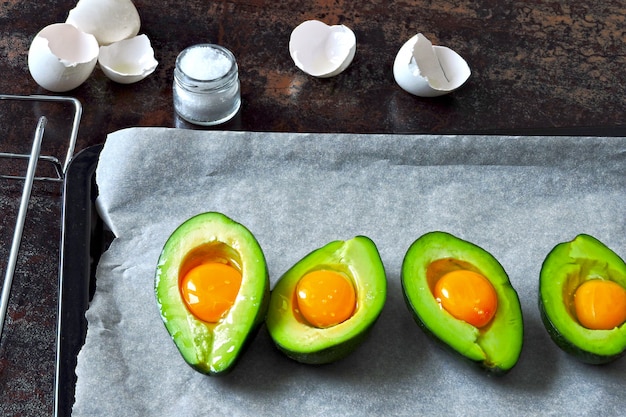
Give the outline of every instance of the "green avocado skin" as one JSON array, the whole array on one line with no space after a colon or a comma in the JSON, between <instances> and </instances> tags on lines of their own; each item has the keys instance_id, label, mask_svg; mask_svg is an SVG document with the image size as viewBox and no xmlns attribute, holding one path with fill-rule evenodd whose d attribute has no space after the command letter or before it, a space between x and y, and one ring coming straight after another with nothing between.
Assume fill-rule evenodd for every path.
<instances>
[{"instance_id":1,"label":"green avocado skin","mask_svg":"<svg viewBox=\"0 0 626 417\"><path fill-rule=\"evenodd\" d=\"M212 376L224 375L231 371L264 322L269 303L270 283L264 254L257 240L247 228L221 213L207 212L195 216L182 223L171 235L165 244L158 261L155 277L155 294L161 318L173 341L186 363L198 372ZM232 263L242 272L242 281L237 300L220 323L207 323L194 316L187 308L180 293L179 283L187 264L191 261L195 265L203 261Z\"/></svg>"},{"instance_id":2,"label":"green avocado skin","mask_svg":"<svg viewBox=\"0 0 626 417\"><path fill-rule=\"evenodd\" d=\"M588 279L610 279L626 287L626 265L620 257L595 237L585 234L579 234L572 241L560 243L551 250L542 264L539 282L538 307L543 324L554 343L565 352L582 362L595 365L607 364L623 356L626 352L626 323L612 330L588 330L578 323L573 312L566 305L563 294L573 294L577 286Z\"/></svg>"},{"instance_id":3,"label":"green avocado skin","mask_svg":"<svg viewBox=\"0 0 626 417\"><path fill-rule=\"evenodd\" d=\"M365 236L357 236L348 240L331 242L309 253L284 273L273 288L266 320L267 329L276 347L289 358L304 364L319 365L331 363L346 357L365 341L378 318L386 301L387 282L383 264L374 242ZM303 276L314 269L326 269L338 271L351 278L357 293L357 307L352 317L342 323L324 329L316 328L297 317L294 296L296 285Z\"/></svg>"},{"instance_id":4,"label":"green avocado skin","mask_svg":"<svg viewBox=\"0 0 626 417\"><path fill-rule=\"evenodd\" d=\"M600 365L609 363L620 358L624 353L624 351L618 354L612 355L600 355L592 353L580 347L564 337L555 325L550 319L547 314L543 303L540 300L539 307L540 315L544 326L550 337L556 345L566 353L571 355L583 363L594 365Z\"/></svg>"},{"instance_id":5,"label":"green avocado skin","mask_svg":"<svg viewBox=\"0 0 626 417\"><path fill-rule=\"evenodd\" d=\"M474 244L442 231L433 231L425 234L417 239L408 249L403 262L401 280L404 299L418 326L433 340L459 357L476 365L493 375L505 375L517 364L523 344L523 318L518 295L512 286L504 269L490 253ZM465 322L456 319L440 308L434 297L427 278L429 266L448 258L465 266L454 269L463 269L472 268L487 278L493 285L498 297L498 309L491 323L484 329L478 329Z\"/></svg>"}]
</instances>

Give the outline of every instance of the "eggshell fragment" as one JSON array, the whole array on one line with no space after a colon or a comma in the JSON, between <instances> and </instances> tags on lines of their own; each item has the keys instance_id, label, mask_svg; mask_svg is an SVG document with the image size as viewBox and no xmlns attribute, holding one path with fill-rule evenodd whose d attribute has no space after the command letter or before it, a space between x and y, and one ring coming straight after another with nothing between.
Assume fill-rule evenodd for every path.
<instances>
[{"instance_id":1,"label":"eggshell fragment","mask_svg":"<svg viewBox=\"0 0 626 417\"><path fill-rule=\"evenodd\" d=\"M106 45L136 36L140 28L140 19L139 14L135 6L131 0L79 0L74 9L70 11L66 22L75 26L84 32L89 33L94 35L100 45Z\"/></svg>"},{"instance_id":2,"label":"eggshell fragment","mask_svg":"<svg viewBox=\"0 0 626 417\"><path fill-rule=\"evenodd\" d=\"M151 45L150 41L146 35L140 35L135 37L110 44L111 45L101 46L98 61L101 69L108 78L118 83L127 84L133 83L141 80L153 73L156 68L158 63L154 57L154 51Z\"/></svg>"},{"instance_id":3,"label":"eggshell fragment","mask_svg":"<svg viewBox=\"0 0 626 417\"><path fill-rule=\"evenodd\" d=\"M335 76L345 70L353 60L356 50L356 37L353 31L344 25L334 25L330 26L320 21L314 20L308 20L297 26L291 34L289 45L290 54L296 66L309 75L322 78Z\"/></svg>"},{"instance_id":4,"label":"eggshell fragment","mask_svg":"<svg viewBox=\"0 0 626 417\"><path fill-rule=\"evenodd\" d=\"M98 42L94 36L81 31L69 24L57 23L48 26L41 30L34 38L29 49L28 58L28 66L32 77L41 87L54 92L63 92L71 90L82 84L90 75L95 67L99 51Z\"/></svg>"},{"instance_id":5,"label":"eggshell fragment","mask_svg":"<svg viewBox=\"0 0 626 417\"><path fill-rule=\"evenodd\" d=\"M426 97L436 97L452 92L465 83L472 73L466 61L456 52L446 47L433 45L421 32L408 40L400 49L395 59L393 69L394 77L399 86L406 91L417 96Z\"/></svg>"}]
</instances>

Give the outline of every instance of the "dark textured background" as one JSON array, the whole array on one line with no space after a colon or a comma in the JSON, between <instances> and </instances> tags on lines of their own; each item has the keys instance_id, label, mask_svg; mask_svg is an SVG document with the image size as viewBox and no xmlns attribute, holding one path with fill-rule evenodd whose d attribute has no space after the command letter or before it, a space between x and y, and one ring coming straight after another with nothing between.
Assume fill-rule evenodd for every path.
<instances>
[{"instance_id":1,"label":"dark textured background","mask_svg":"<svg viewBox=\"0 0 626 417\"><path fill-rule=\"evenodd\" d=\"M243 106L238 117L217 129L268 131L384 133L437 133L498 132L624 135L623 109L626 103L626 8L621 1L603 0L573 4L567 1L444 0L303 1L137 1L143 32L151 39L160 63L154 75L130 87L112 83L97 68L85 85L65 94L79 98L85 107L76 151L104 141L108 132L131 126L191 127L175 119L171 101L171 85L175 56L191 43L216 42L232 50L240 66ZM4 332L0 341L0 416L39 416L51 413L53 407L58 259L62 186L38 183L34 189ZM48 93L36 85L27 70L27 52L34 35L47 24L64 21L75 1L26 2L13 0L0 2L0 94ZM467 60L473 72L468 82L454 94L434 99L414 98L395 85L391 68L400 45L420 31L435 44L451 47ZM287 48L291 30L306 19L320 19L329 24L344 24L353 29L358 39L355 60L345 72L331 79L313 79L294 67ZM44 140L44 152L62 156L71 118L65 106L48 106L0 101L0 151L28 152L37 117L43 113L52 118ZM22 183L0 180L0 270L4 274ZM1 170L23 170L0 164Z\"/></svg>"}]
</instances>

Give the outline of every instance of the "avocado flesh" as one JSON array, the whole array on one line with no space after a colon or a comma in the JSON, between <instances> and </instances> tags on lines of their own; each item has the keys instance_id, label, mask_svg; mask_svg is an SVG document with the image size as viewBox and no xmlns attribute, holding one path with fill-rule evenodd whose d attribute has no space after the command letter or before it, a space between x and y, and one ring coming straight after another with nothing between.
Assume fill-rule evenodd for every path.
<instances>
[{"instance_id":1,"label":"avocado flesh","mask_svg":"<svg viewBox=\"0 0 626 417\"><path fill-rule=\"evenodd\" d=\"M343 358L356 349L366 338L369 331L379 316L386 301L387 282L384 268L375 244L368 237L358 236L349 240L332 242L308 254L285 273L279 280L272 291L266 323L269 332L276 346L289 357L299 362L309 364L323 364L333 362ZM299 280L310 271L319 269L333 270L342 273L350 278L355 286L357 300L354 314L347 320L331 327L317 328L309 324L294 312L295 302L295 290Z\"/></svg>"},{"instance_id":2,"label":"avocado flesh","mask_svg":"<svg viewBox=\"0 0 626 417\"><path fill-rule=\"evenodd\" d=\"M429 335L463 357L496 374L506 373L516 364L520 356L523 340L523 321L520 303L517 293L511 285L505 270L494 257L482 248L444 232L431 232L420 237L410 246L403 260L401 282L405 300L418 325ZM437 279L454 269L467 269L479 273L488 279L496 291L498 303L496 312L491 322L486 326L480 329L462 320L458 320L440 307L433 294L432 289Z\"/></svg>"},{"instance_id":3,"label":"avocado flesh","mask_svg":"<svg viewBox=\"0 0 626 417\"><path fill-rule=\"evenodd\" d=\"M539 308L544 325L552 339L560 348L585 363L596 364L608 363L622 356L626 350L626 323L611 330L590 330L579 324L572 308L573 295L580 284L587 280L594 279L611 280L626 288L626 264L618 255L594 237L584 234L576 236L572 241L558 244L547 256L543 263L540 274L539 291Z\"/></svg>"},{"instance_id":4,"label":"avocado flesh","mask_svg":"<svg viewBox=\"0 0 626 417\"><path fill-rule=\"evenodd\" d=\"M220 213L208 212L189 218L174 231L165 244L158 261L155 279L155 293L161 317L170 335L185 361L197 371L211 375L219 375L232 369L240 355L263 322L269 300L269 279L264 255L257 241L248 229ZM237 268L242 274L242 283L235 303L221 320L216 323L207 323L194 316L188 309L180 293L179 282L190 269L203 262L226 262Z\"/></svg>"}]
</instances>

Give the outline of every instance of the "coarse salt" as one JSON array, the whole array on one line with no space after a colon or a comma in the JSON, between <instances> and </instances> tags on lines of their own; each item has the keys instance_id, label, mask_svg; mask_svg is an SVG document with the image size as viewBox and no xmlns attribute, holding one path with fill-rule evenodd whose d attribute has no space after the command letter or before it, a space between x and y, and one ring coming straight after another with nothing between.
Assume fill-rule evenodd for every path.
<instances>
[{"instance_id":1,"label":"coarse salt","mask_svg":"<svg viewBox=\"0 0 626 417\"><path fill-rule=\"evenodd\" d=\"M216 80L226 75L232 66L232 61L220 51L209 47L198 48L190 49L183 57L180 63L182 71L190 77L199 80Z\"/></svg>"}]
</instances>

